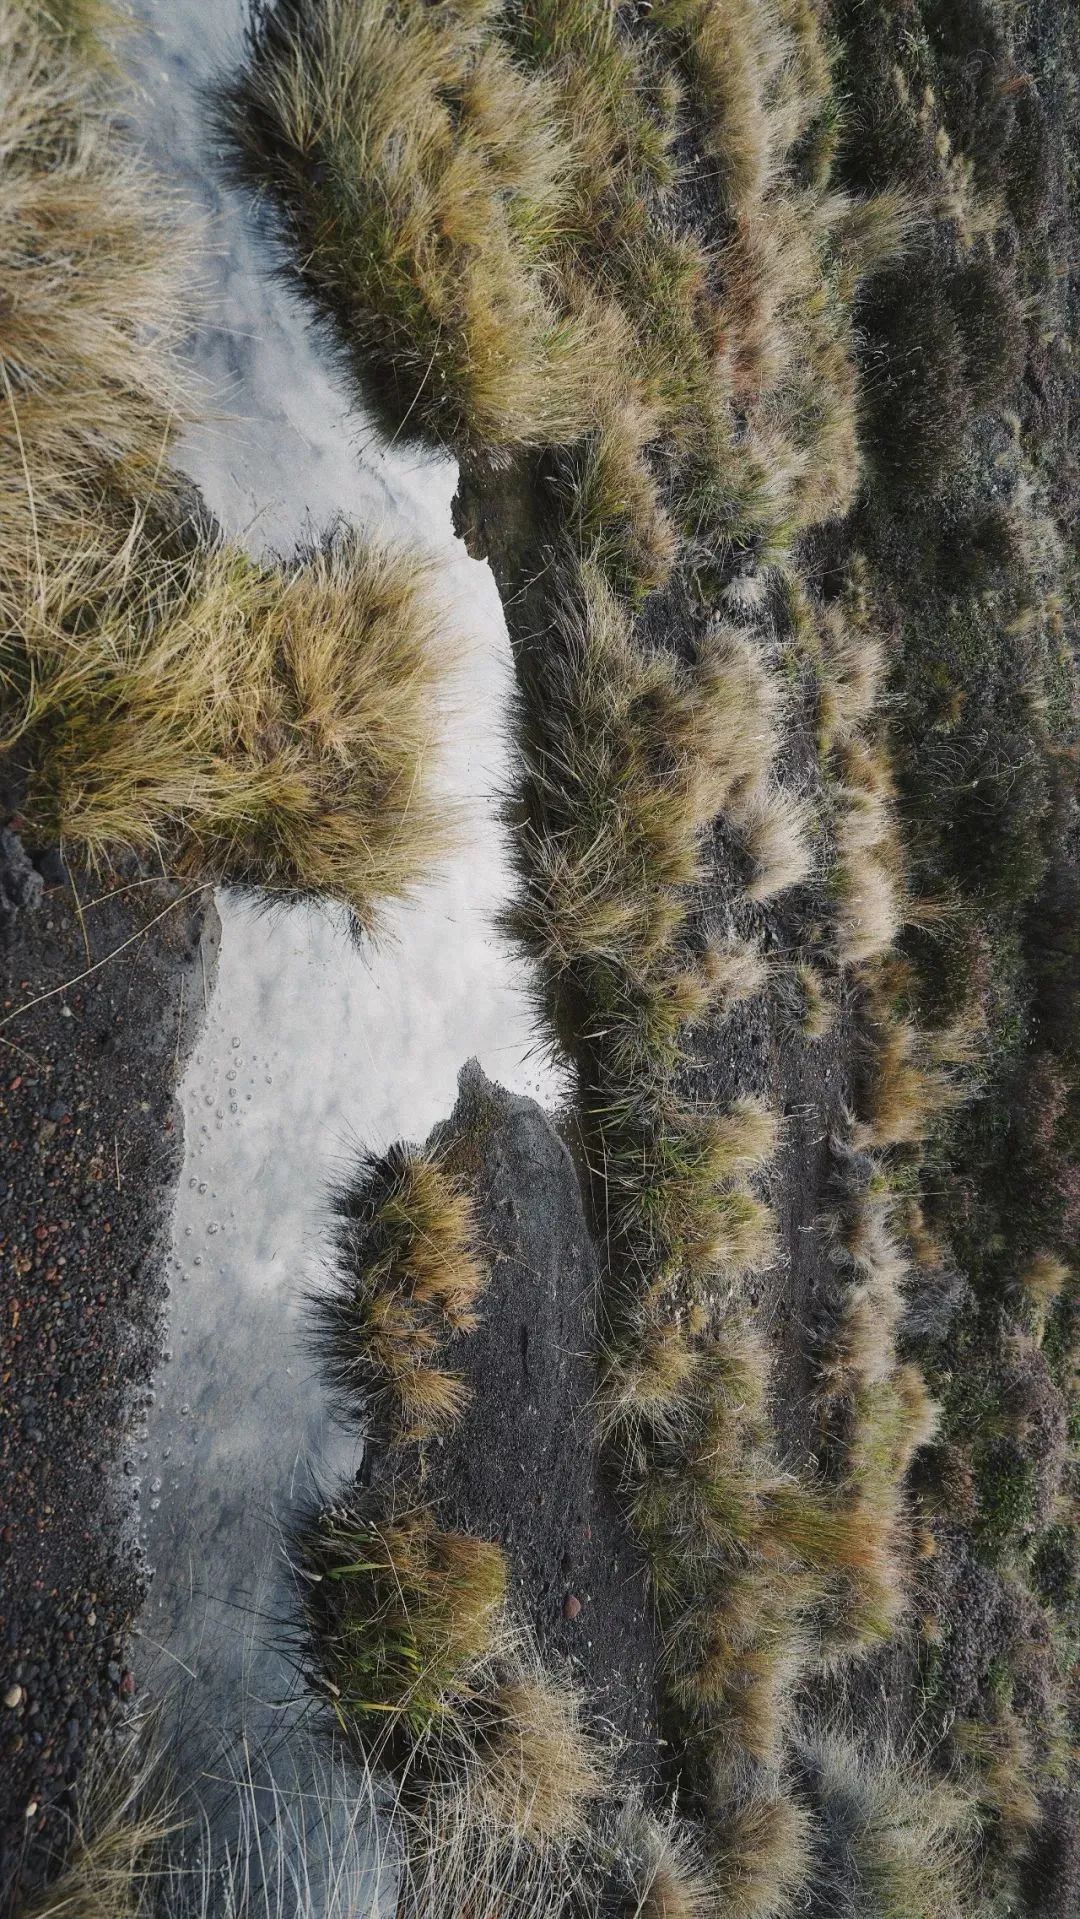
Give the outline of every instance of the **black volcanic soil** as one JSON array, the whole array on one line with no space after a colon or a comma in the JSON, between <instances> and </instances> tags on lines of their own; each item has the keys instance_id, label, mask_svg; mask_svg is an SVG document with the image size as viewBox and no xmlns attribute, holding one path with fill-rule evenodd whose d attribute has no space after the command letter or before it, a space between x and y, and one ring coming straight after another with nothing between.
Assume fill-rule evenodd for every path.
<instances>
[{"instance_id":1,"label":"black volcanic soil","mask_svg":"<svg viewBox=\"0 0 1080 1919\"><path fill-rule=\"evenodd\" d=\"M544 1651L573 1661L598 1712L629 1742L628 1764L648 1771L655 1756L655 1677L659 1648L644 1560L630 1533L619 1499L602 1472L594 1414L598 1263L572 1155L547 1115L533 1102L490 1083L473 1061L461 1074L459 1102L445 1132L452 1158L478 1196L482 1243L492 1268L479 1331L458 1343L453 1360L466 1371L475 1395L462 1422L430 1457L427 1472L442 1515L453 1524L500 1540L506 1548L514 1594Z\"/></svg>"},{"instance_id":2,"label":"black volcanic soil","mask_svg":"<svg viewBox=\"0 0 1080 1919\"><path fill-rule=\"evenodd\" d=\"M137 1540L132 1444L159 1349L169 1211L181 1150L180 1115L172 1097L213 981L217 928L208 892L188 897L132 866L111 878L77 874L78 896L55 854L33 863L12 831L0 840L0 915L5 948L0 1029L0 1911L22 1861L62 1839L64 1790L77 1776L89 1742L137 1687L126 1660L127 1634L145 1587Z\"/></svg>"}]
</instances>

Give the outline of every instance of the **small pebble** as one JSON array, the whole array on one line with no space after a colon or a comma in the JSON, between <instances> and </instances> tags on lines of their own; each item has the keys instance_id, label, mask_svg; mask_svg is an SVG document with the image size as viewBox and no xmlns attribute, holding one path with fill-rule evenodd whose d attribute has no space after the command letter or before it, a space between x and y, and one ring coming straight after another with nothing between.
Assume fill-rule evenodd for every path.
<instances>
[{"instance_id":1,"label":"small pebble","mask_svg":"<svg viewBox=\"0 0 1080 1919\"><path fill-rule=\"evenodd\" d=\"M6 1707L13 1710L18 1708L23 1700L23 1687L17 1683L10 1686L4 1694L4 1703Z\"/></svg>"}]
</instances>

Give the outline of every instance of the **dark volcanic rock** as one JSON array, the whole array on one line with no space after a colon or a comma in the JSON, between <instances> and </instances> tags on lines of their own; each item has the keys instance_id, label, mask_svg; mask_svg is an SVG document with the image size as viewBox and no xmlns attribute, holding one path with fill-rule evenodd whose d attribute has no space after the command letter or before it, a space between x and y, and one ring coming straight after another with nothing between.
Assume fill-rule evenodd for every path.
<instances>
[{"instance_id":1,"label":"dark volcanic rock","mask_svg":"<svg viewBox=\"0 0 1080 1919\"><path fill-rule=\"evenodd\" d=\"M599 1267L573 1159L551 1120L536 1104L491 1084L474 1062L462 1071L458 1106L442 1134L479 1201L481 1233L492 1271L480 1329L454 1346L450 1362L466 1374L475 1395L463 1421L429 1457L426 1490L434 1492L445 1522L503 1541L510 1562L512 1590L543 1651L570 1659L598 1708L632 1744L628 1764L650 1773L655 1761L656 1669L660 1647L644 1561L601 1465L595 1427L595 1324Z\"/></svg>"}]
</instances>

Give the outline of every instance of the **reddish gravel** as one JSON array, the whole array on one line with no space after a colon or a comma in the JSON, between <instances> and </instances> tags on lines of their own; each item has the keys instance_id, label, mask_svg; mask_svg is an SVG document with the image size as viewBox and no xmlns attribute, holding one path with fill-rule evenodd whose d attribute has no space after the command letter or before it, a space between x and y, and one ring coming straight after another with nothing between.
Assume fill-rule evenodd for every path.
<instances>
[{"instance_id":1,"label":"reddish gravel","mask_svg":"<svg viewBox=\"0 0 1080 1919\"><path fill-rule=\"evenodd\" d=\"M12 833L0 843L0 927L6 939L0 1046L0 1906L22 1862L57 1831L64 1790L75 1779L91 1737L138 1688L126 1637L144 1586L137 1542L138 1425L158 1348L169 1209L182 1141L173 1085L194 1036L216 948L216 922L205 893L186 899L133 869L118 878L78 877L82 915L56 856L31 869ZM54 991L121 946L117 956L66 991Z\"/></svg>"}]
</instances>

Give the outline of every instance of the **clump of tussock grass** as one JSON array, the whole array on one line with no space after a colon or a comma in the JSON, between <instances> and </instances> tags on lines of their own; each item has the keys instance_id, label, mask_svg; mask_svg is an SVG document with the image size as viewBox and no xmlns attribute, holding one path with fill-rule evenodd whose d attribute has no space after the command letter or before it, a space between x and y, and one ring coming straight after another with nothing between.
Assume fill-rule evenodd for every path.
<instances>
[{"instance_id":1,"label":"clump of tussock grass","mask_svg":"<svg viewBox=\"0 0 1080 1919\"><path fill-rule=\"evenodd\" d=\"M733 820L753 869L747 892L753 902L763 905L812 877L815 861L811 840L813 815L808 801L791 789L773 780L761 780L744 795L733 809Z\"/></svg>"},{"instance_id":2,"label":"clump of tussock grass","mask_svg":"<svg viewBox=\"0 0 1080 1919\"><path fill-rule=\"evenodd\" d=\"M878 1740L872 1748L829 1726L808 1727L794 1749L799 1790L814 1815L819 1844L807 1910L817 1919L853 1907L889 1919L963 1919L972 1911L977 1889L978 1822L976 1797L962 1780L935 1776L916 1749L899 1751L886 1740Z\"/></svg>"},{"instance_id":3,"label":"clump of tussock grass","mask_svg":"<svg viewBox=\"0 0 1080 1919\"><path fill-rule=\"evenodd\" d=\"M786 1919L787 1914L797 1911L804 1896L813 1856L813 1834L807 1812L779 1780L773 1787L766 1781L741 1789L731 1803L723 1803L711 1826L709 1840L710 1869L721 1912L733 1919Z\"/></svg>"},{"instance_id":4,"label":"clump of tussock grass","mask_svg":"<svg viewBox=\"0 0 1080 1919\"><path fill-rule=\"evenodd\" d=\"M971 1054L961 1028L936 1035L891 1008L884 996L874 992L866 1028L867 1067L855 1139L862 1146L882 1149L918 1144L926 1138L936 1120L961 1102L965 1095L964 1080L949 1068L968 1064Z\"/></svg>"},{"instance_id":5,"label":"clump of tussock grass","mask_svg":"<svg viewBox=\"0 0 1080 1919\"><path fill-rule=\"evenodd\" d=\"M699 1833L689 1829L671 1814L660 1816L633 1802L620 1813L616 1829L614 1882L626 1911L638 1919L711 1919L722 1912L726 1919L784 1919L807 1873L809 1823L804 1810L786 1793L760 1784L710 1806Z\"/></svg>"},{"instance_id":6,"label":"clump of tussock grass","mask_svg":"<svg viewBox=\"0 0 1080 1919\"><path fill-rule=\"evenodd\" d=\"M818 1618L842 1578L876 1563L878 1544L866 1535L864 1516L825 1484L784 1473L774 1457L766 1404L768 1371L762 1348L729 1318L711 1340L700 1342L696 1363L659 1408L623 1400L623 1424L616 1429L634 1522L646 1548L665 1633L665 1669L671 1690L723 1774L745 1753L762 1765L776 1765L782 1753L790 1703L820 1634Z\"/></svg>"},{"instance_id":7,"label":"clump of tussock grass","mask_svg":"<svg viewBox=\"0 0 1080 1919\"><path fill-rule=\"evenodd\" d=\"M713 943L706 951L701 964L715 1009L726 1012L729 1008L755 997L765 990L768 978L768 968L761 950L754 942L746 940Z\"/></svg>"},{"instance_id":8,"label":"clump of tussock grass","mask_svg":"<svg viewBox=\"0 0 1080 1919\"><path fill-rule=\"evenodd\" d=\"M647 457L647 448L656 435L655 418L630 398L608 408L603 419L568 465L565 487L567 524L575 545L628 599L641 600L670 577L677 550L677 532L661 497L661 488Z\"/></svg>"},{"instance_id":9,"label":"clump of tussock grass","mask_svg":"<svg viewBox=\"0 0 1080 1919\"><path fill-rule=\"evenodd\" d=\"M570 184L546 86L513 63L492 27L492 9L437 9L383 0L359 10L343 0L313 8L285 0L257 12L249 35L246 65L222 99L221 114L237 174L258 189L269 188L283 218L286 254L362 387L373 382L399 425L410 417L441 443L486 452L575 440L595 417L589 385L604 348L602 326L557 310L541 267L565 215Z\"/></svg>"},{"instance_id":10,"label":"clump of tussock grass","mask_svg":"<svg viewBox=\"0 0 1080 1919\"><path fill-rule=\"evenodd\" d=\"M1019 1283L1022 1297L1027 1303L1038 1337L1042 1337L1054 1308L1069 1284L1071 1273L1069 1266L1057 1256L1047 1250L1032 1255L1020 1272Z\"/></svg>"},{"instance_id":11,"label":"clump of tussock grass","mask_svg":"<svg viewBox=\"0 0 1080 1919\"><path fill-rule=\"evenodd\" d=\"M567 1670L545 1669L534 1649L519 1637L511 1641L491 1663L496 1669L471 1702L461 1760L448 1790L450 1817L466 1825L487 1824L505 1838L539 1847L581 1848L588 1842L595 1813L612 1792L611 1752L585 1730L583 1697Z\"/></svg>"},{"instance_id":12,"label":"clump of tussock grass","mask_svg":"<svg viewBox=\"0 0 1080 1919\"><path fill-rule=\"evenodd\" d=\"M789 152L824 105L831 78L824 43L809 9L739 0L732 6L713 0L658 0L652 14L660 27L677 35L708 117L708 147L719 166L729 207L737 216L756 212L775 182Z\"/></svg>"},{"instance_id":13,"label":"clump of tussock grass","mask_svg":"<svg viewBox=\"0 0 1080 1919\"><path fill-rule=\"evenodd\" d=\"M295 0L280 0L257 11L245 68L225 94L221 111L236 171L277 205L285 254L360 384L371 383L395 420L483 460L531 447L559 448L568 522L580 551L599 560L632 599L668 578L679 526L707 569L735 539L771 565L803 526L846 509L859 482L851 303L860 274L879 264L887 218L853 208L842 195L797 192L783 165L829 79L819 27L807 7L747 7L745 32L723 6L657 8L647 41L625 31L619 5L585 9L561 0L453 11L382 1L359 16L341 0L308 11ZM670 60L670 27L681 41L734 36L740 58L698 61L697 81L720 88L747 128L737 229L724 250L722 299L710 248L669 220L682 89ZM732 156L741 136L730 126L722 150ZM857 244L862 231L878 235L878 249Z\"/></svg>"},{"instance_id":14,"label":"clump of tussock grass","mask_svg":"<svg viewBox=\"0 0 1080 1919\"><path fill-rule=\"evenodd\" d=\"M898 936L905 914L905 874L895 810L895 789L889 753L875 726L885 670L885 649L870 620L867 606L863 565L854 564L846 600L815 607L806 617L813 633L818 670L818 744L825 758L832 812L832 869L829 876L837 957L843 965L859 966L889 951Z\"/></svg>"},{"instance_id":15,"label":"clump of tussock grass","mask_svg":"<svg viewBox=\"0 0 1080 1919\"><path fill-rule=\"evenodd\" d=\"M545 660L535 700L526 692L519 715L525 774L512 815L521 888L509 927L543 969L558 996L560 981L578 963L637 960L647 965L670 944L684 914L683 893L701 876L702 834L728 800L755 778L772 754L772 696L764 673L741 637L726 629L711 639L697 668L683 668L667 655L645 653L632 642L627 615L597 569L583 567L577 591L565 583L557 606L555 657Z\"/></svg>"},{"instance_id":16,"label":"clump of tussock grass","mask_svg":"<svg viewBox=\"0 0 1080 1919\"><path fill-rule=\"evenodd\" d=\"M21 1894L16 1884L12 1909L15 1919L139 1919L150 1910L149 1887L158 1880L166 1844L177 1828L176 1814L163 1787L158 1761L141 1757L126 1745L111 1758L93 1757L78 1784L72 1809L62 1820L62 1840L55 1840L49 1880L42 1891Z\"/></svg>"},{"instance_id":17,"label":"clump of tussock grass","mask_svg":"<svg viewBox=\"0 0 1080 1919\"><path fill-rule=\"evenodd\" d=\"M820 662L818 727L820 741L826 750L853 737L874 717L882 691L885 669L885 650L880 636L872 630L865 618L853 617L852 609L837 601L817 608L815 622Z\"/></svg>"},{"instance_id":18,"label":"clump of tussock grass","mask_svg":"<svg viewBox=\"0 0 1080 1919\"><path fill-rule=\"evenodd\" d=\"M984 1817L992 1827L993 1839L1006 1856L1016 1860L1026 1852L1044 1817L1036 1786L1037 1770L1031 1742L1020 1718L1010 1704L1000 1705L993 1719L960 1719L952 1726L952 1741L961 1760L967 1764L972 1789L977 1793Z\"/></svg>"},{"instance_id":19,"label":"clump of tussock grass","mask_svg":"<svg viewBox=\"0 0 1080 1919\"><path fill-rule=\"evenodd\" d=\"M419 1507L382 1516L371 1501L352 1495L346 1503L315 1512L297 1533L295 1555L306 1625L317 1663L313 1686L329 1704L343 1732L365 1749L379 1750L400 1734L412 1745L426 1741L463 1712L474 1677L496 1642L506 1595L507 1569L501 1549L488 1541L440 1529L429 1510Z\"/></svg>"},{"instance_id":20,"label":"clump of tussock grass","mask_svg":"<svg viewBox=\"0 0 1080 1919\"><path fill-rule=\"evenodd\" d=\"M0 10L0 120L5 130L0 162L0 606L5 624L19 620L26 579L64 575L71 549L95 536L122 541L129 500L151 500L166 487L166 453L189 407L174 351L183 326L182 277L191 246L162 186L129 148L118 125L115 98L81 45L93 22L89 10L27 8L18 0L3 0Z\"/></svg>"},{"instance_id":21,"label":"clump of tussock grass","mask_svg":"<svg viewBox=\"0 0 1080 1919\"><path fill-rule=\"evenodd\" d=\"M617 1119L609 1115L599 1129L596 1151L603 1160L591 1166L614 1254L630 1272L652 1275L654 1281L681 1276L702 1286L723 1270L733 1274L766 1267L774 1254L774 1224L768 1207L749 1190L746 1178L770 1156L776 1140L776 1118L756 1100L737 1101L726 1114L700 1112L664 1094Z\"/></svg>"},{"instance_id":22,"label":"clump of tussock grass","mask_svg":"<svg viewBox=\"0 0 1080 1919\"><path fill-rule=\"evenodd\" d=\"M828 1646L837 1653L869 1648L891 1635L906 1603L910 1584L911 1520L903 1489L915 1454L935 1437L940 1413L917 1366L899 1361L897 1343L906 1305L907 1259L893 1226L891 1197L871 1189L857 1196L830 1224L833 1288L817 1340L815 1401L826 1470L875 1547L863 1566L849 1570L838 1584L827 1632Z\"/></svg>"},{"instance_id":23,"label":"clump of tussock grass","mask_svg":"<svg viewBox=\"0 0 1080 1919\"><path fill-rule=\"evenodd\" d=\"M690 1325L673 1317L651 1321L638 1329L635 1337L610 1354L604 1367L600 1400L601 1428L637 1439L643 1425L652 1433L670 1437L677 1431L694 1399L694 1387L702 1362L700 1346Z\"/></svg>"},{"instance_id":24,"label":"clump of tussock grass","mask_svg":"<svg viewBox=\"0 0 1080 1919\"><path fill-rule=\"evenodd\" d=\"M799 960L792 967L790 976L795 1002L794 1020L803 1039L812 1044L817 1044L831 1033L835 1021L836 1007L825 978L820 969L810 960Z\"/></svg>"},{"instance_id":25,"label":"clump of tussock grass","mask_svg":"<svg viewBox=\"0 0 1080 1919\"><path fill-rule=\"evenodd\" d=\"M494 1867L499 1856L550 1855L553 1863L591 1845L594 1815L611 1793L613 1750L585 1728L585 1700L568 1672L544 1665L530 1636L514 1626L506 1607L507 1565L500 1547L480 1538L442 1530L428 1508L381 1512L370 1495L349 1494L345 1504L315 1513L296 1535L296 1564L313 1658L312 1689L327 1703L346 1738L367 1764L393 1763L411 1822ZM406 1834L410 1860L426 1873L416 1834Z\"/></svg>"},{"instance_id":26,"label":"clump of tussock grass","mask_svg":"<svg viewBox=\"0 0 1080 1919\"><path fill-rule=\"evenodd\" d=\"M473 1330L488 1275L478 1252L476 1222L468 1195L443 1158L398 1145L381 1158L366 1158L334 1197L334 1267L330 1286L312 1297L311 1342L336 1397L400 1439L427 1438L454 1423L468 1399L464 1381L436 1364L446 1339Z\"/></svg>"},{"instance_id":27,"label":"clump of tussock grass","mask_svg":"<svg viewBox=\"0 0 1080 1919\"><path fill-rule=\"evenodd\" d=\"M716 1910L717 1891L700 1842L672 1816L660 1817L636 1801L623 1808L618 1819L613 1846L615 1880L624 1908L638 1919L709 1919Z\"/></svg>"},{"instance_id":28,"label":"clump of tussock grass","mask_svg":"<svg viewBox=\"0 0 1080 1919\"><path fill-rule=\"evenodd\" d=\"M859 966L892 950L904 920L903 882L899 867L895 826L889 804L881 795L860 786L840 787L834 795L839 809L835 825L835 868L832 877L835 908L834 926L837 956L843 965Z\"/></svg>"},{"instance_id":29,"label":"clump of tussock grass","mask_svg":"<svg viewBox=\"0 0 1080 1919\"><path fill-rule=\"evenodd\" d=\"M65 569L25 583L18 630L4 646L4 744L26 769L25 817L42 836L62 838L99 863L118 847L155 855L180 875L252 888L273 902L320 898L339 903L357 930L372 932L385 902L410 895L448 842L446 815L430 780L438 726L437 693L445 655L424 559L344 533L284 568L258 565L226 542L200 547L185 559L171 560L136 521L121 552L103 557L96 539L69 555Z\"/></svg>"}]
</instances>

